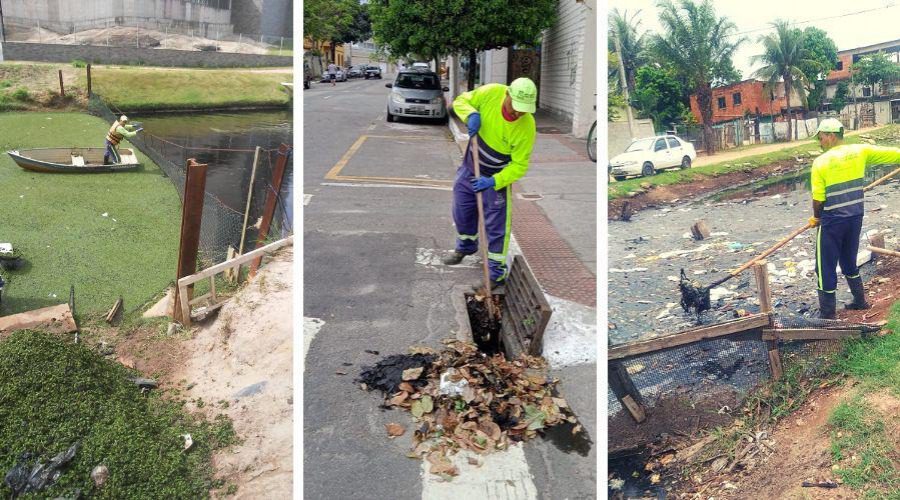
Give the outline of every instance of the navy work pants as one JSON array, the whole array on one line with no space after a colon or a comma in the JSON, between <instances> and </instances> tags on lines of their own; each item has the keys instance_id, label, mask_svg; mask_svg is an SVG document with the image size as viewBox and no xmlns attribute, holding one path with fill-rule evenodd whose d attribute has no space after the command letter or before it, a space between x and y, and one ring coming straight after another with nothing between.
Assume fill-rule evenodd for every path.
<instances>
[{"instance_id":1,"label":"navy work pants","mask_svg":"<svg viewBox=\"0 0 900 500\"><path fill-rule=\"evenodd\" d=\"M856 263L862 225L863 215L849 217L828 217L822 218L816 234L816 259L817 289L827 293L834 293L837 287L837 274L836 267L840 263L841 271L846 278L855 278L859 276L859 271Z\"/></svg>"}]
</instances>

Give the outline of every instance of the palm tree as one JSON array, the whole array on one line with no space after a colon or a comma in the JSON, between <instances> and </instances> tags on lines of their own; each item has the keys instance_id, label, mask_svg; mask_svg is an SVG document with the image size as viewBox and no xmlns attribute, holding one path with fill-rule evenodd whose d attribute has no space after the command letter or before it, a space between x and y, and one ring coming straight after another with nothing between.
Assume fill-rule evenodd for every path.
<instances>
[{"instance_id":1,"label":"palm tree","mask_svg":"<svg viewBox=\"0 0 900 500\"><path fill-rule=\"evenodd\" d=\"M712 82L726 80L734 71L731 58L738 47L746 40L742 37L738 37L736 25L724 17L718 18L710 1L704 0L699 4L691 0L680 0L677 7L671 0L661 0L657 4L661 11L659 17L665 33L653 35L650 42L652 50L660 61L665 61L681 74L689 88L695 89L703 124L704 145L709 155L715 152L712 125L712 109L711 94Z\"/></svg>"},{"instance_id":2,"label":"palm tree","mask_svg":"<svg viewBox=\"0 0 900 500\"><path fill-rule=\"evenodd\" d=\"M641 10L636 11L629 17L627 10L620 12L616 7L610 12L609 23L609 50L615 51L613 37L618 37L622 56L622 60L625 71L625 77L629 92L634 92L636 69L646 63L645 52L645 34L639 32L640 26L640 20L635 20Z\"/></svg>"},{"instance_id":3,"label":"palm tree","mask_svg":"<svg viewBox=\"0 0 900 500\"><path fill-rule=\"evenodd\" d=\"M806 89L808 85L807 79L800 67L807 65L819 64L809 56L808 52L803 46L804 33L800 30L789 26L789 22L785 20L777 20L771 23L775 32L760 36L759 41L763 46L763 53L752 57L751 64L761 63L765 65L755 72L754 76L766 81L766 88L770 93L779 80L783 80L788 114L787 127L787 135L788 141L792 141L791 108L791 97L792 89L796 88L802 104L806 104Z\"/></svg>"}]
</instances>

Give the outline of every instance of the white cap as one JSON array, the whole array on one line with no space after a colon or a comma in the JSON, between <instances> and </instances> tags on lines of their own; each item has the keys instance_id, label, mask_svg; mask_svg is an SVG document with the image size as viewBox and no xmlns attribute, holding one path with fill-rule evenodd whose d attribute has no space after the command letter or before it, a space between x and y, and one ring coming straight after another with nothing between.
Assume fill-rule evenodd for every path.
<instances>
[{"instance_id":1,"label":"white cap","mask_svg":"<svg viewBox=\"0 0 900 500\"><path fill-rule=\"evenodd\" d=\"M128 117L125 115L121 115L119 119L120 122L126 122L128 121Z\"/></svg>"}]
</instances>

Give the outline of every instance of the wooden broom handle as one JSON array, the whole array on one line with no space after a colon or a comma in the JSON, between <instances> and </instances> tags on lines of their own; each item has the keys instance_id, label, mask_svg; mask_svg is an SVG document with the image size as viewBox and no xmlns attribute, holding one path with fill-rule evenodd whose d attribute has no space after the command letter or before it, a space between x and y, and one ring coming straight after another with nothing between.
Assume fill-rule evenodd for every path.
<instances>
[{"instance_id":1,"label":"wooden broom handle","mask_svg":"<svg viewBox=\"0 0 900 500\"><path fill-rule=\"evenodd\" d=\"M494 315L488 256L488 241L486 235L484 212L482 201L483 197L479 190L476 194L478 216L478 229L479 245L482 255L482 265L485 290L488 297L488 311ZM478 154L477 135L470 140L470 146L472 153L473 168L476 180L480 177L480 164Z\"/></svg>"}]
</instances>

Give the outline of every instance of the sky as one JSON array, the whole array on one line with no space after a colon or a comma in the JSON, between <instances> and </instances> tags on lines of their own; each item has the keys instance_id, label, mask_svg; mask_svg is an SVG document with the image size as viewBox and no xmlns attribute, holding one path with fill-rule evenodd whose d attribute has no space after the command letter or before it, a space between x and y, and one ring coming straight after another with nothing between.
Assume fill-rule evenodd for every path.
<instances>
[{"instance_id":1,"label":"sky","mask_svg":"<svg viewBox=\"0 0 900 500\"><path fill-rule=\"evenodd\" d=\"M728 0L714 0L713 4L718 17L726 16L748 40L738 50L734 57L734 65L741 73L743 79L749 78L758 65L751 65L750 58L762 52L762 47L757 41L758 37L771 31L770 23L779 18L789 20L801 29L811 25L826 31L837 46L839 51L893 40L900 39L900 0L855 0L851 3L832 0L752 0L748 1ZM645 31L662 32L655 0L608 0L609 11L616 7L620 11L627 10L629 15L640 10L636 19L640 21L639 28Z\"/></svg>"}]
</instances>

